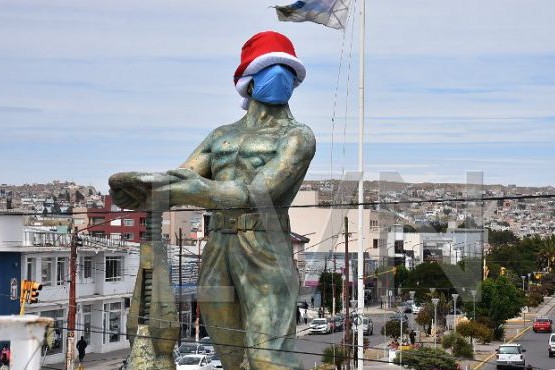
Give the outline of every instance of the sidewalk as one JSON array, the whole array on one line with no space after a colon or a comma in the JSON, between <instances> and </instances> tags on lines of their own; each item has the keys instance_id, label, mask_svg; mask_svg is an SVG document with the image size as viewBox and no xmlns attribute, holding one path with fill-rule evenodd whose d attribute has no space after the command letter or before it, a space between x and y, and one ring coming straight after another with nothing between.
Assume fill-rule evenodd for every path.
<instances>
[{"instance_id":1,"label":"sidewalk","mask_svg":"<svg viewBox=\"0 0 555 370\"><path fill-rule=\"evenodd\" d=\"M123 363L124 360L130 352L130 348L120 350L104 353L87 353L82 364L83 370L118 370ZM61 370L65 369L65 363L57 363L55 364L44 365L44 369L57 369ZM79 362L76 358L75 363L75 369L78 369Z\"/></svg>"}]
</instances>

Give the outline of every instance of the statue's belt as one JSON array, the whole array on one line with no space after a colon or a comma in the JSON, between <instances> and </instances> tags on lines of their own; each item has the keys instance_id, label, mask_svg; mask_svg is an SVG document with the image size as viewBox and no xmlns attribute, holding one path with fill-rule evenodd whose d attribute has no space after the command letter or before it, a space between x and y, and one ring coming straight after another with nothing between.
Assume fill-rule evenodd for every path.
<instances>
[{"instance_id":1,"label":"statue's belt","mask_svg":"<svg viewBox=\"0 0 555 370\"><path fill-rule=\"evenodd\" d=\"M237 217L219 213L213 213L210 218L209 229L211 231L218 231L225 234L235 234L239 231L246 231L250 230L255 231L272 231L289 232L290 230L289 218L287 214L271 213L248 213L242 214Z\"/></svg>"}]
</instances>

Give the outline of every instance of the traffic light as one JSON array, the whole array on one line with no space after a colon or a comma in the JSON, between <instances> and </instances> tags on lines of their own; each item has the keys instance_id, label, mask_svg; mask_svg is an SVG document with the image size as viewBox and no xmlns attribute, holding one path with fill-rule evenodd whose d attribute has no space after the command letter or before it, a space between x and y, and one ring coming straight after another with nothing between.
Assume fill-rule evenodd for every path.
<instances>
[{"instance_id":1,"label":"traffic light","mask_svg":"<svg viewBox=\"0 0 555 370\"><path fill-rule=\"evenodd\" d=\"M42 285L39 283L35 281L29 281L29 294L28 301L26 301L30 304L37 303L40 301L38 299L39 293L38 291L42 290Z\"/></svg>"},{"instance_id":2,"label":"traffic light","mask_svg":"<svg viewBox=\"0 0 555 370\"><path fill-rule=\"evenodd\" d=\"M26 280L22 280L21 282L20 297L20 301L21 305L22 303L27 301L27 297L29 290L29 285L30 281Z\"/></svg>"}]
</instances>

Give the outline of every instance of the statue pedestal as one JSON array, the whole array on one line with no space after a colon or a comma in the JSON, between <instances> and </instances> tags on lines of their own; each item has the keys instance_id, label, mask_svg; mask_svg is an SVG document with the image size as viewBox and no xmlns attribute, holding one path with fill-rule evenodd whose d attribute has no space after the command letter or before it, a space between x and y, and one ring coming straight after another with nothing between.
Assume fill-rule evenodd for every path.
<instances>
[{"instance_id":1,"label":"statue pedestal","mask_svg":"<svg viewBox=\"0 0 555 370\"><path fill-rule=\"evenodd\" d=\"M158 356L156 355L154 345L148 325L139 325L136 336L134 340L128 363L126 369L129 370L175 370L176 368L175 362L172 355L163 354Z\"/></svg>"}]
</instances>

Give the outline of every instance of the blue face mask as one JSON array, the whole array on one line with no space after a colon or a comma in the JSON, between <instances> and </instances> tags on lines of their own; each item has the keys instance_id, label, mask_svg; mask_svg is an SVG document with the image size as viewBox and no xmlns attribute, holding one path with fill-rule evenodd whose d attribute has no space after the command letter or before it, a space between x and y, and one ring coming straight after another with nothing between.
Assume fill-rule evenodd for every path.
<instances>
[{"instance_id":1,"label":"blue face mask","mask_svg":"<svg viewBox=\"0 0 555 370\"><path fill-rule=\"evenodd\" d=\"M253 82L252 99L265 103L278 105L287 103L293 92L296 75L291 70L291 69L282 65L273 65L263 69L252 76Z\"/></svg>"}]
</instances>

